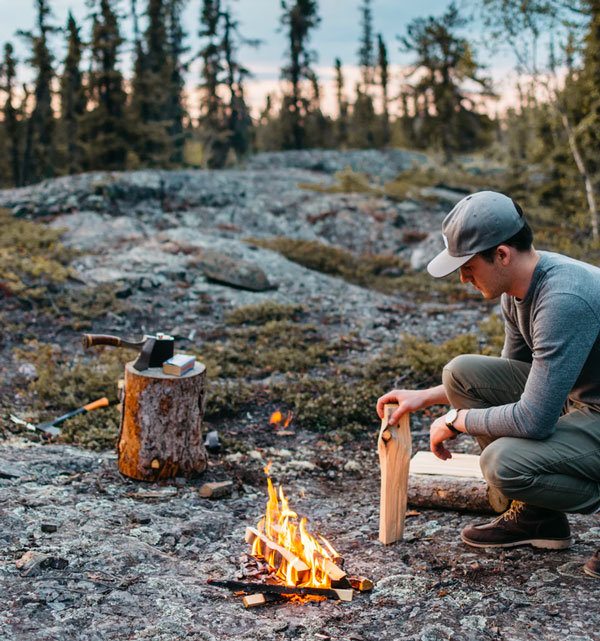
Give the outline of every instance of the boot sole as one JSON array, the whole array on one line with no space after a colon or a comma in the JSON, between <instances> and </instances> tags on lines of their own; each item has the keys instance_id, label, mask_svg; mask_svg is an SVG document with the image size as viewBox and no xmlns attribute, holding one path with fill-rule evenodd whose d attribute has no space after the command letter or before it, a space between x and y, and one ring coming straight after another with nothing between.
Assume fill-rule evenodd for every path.
<instances>
[{"instance_id":1,"label":"boot sole","mask_svg":"<svg viewBox=\"0 0 600 641\"><path fill-rule=\"evenodd\" d=\"M471 540L461 535L461 538L463 542L470 546L480 548L510 548L525 545L530 545L537 548L557 550L566 549L572 546L572 541L571 537L564 539L534 539L522 540L505 543L484 543Z\"/></svg>"},{"instance_id":2,"label":"boot sole","mask_svg":"<svg viewBox=\"0 0 600 641\"><path fill-rule=\"evenodd\" d=\"M583 568L584 572L590 576L594 577L595 578L600 578L600 573L594 571L590 569L588 569L584 564Z\"/></svg>"}]
</instances>

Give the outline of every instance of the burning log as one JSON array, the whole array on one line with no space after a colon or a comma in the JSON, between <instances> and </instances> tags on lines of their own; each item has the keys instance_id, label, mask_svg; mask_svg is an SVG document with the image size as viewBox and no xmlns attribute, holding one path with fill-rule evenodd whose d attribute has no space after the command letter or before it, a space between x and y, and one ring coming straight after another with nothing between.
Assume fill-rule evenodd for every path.
<instances>
[{"instance_id":1,"label":"burning log","mask_svg":"<svg viewBox=\"0 0 600 641\"><path fill-rule=\"evenodd\" d=\"M411 442L409 414L405 413L401 418L397 426L389 426L389 419L392 413L397 409L399 405L387 404L384 408L384 412L378 442L378 448L381 470L381 488L379 540L385 544L392 543L403 538L407 498L408 477L411 451Z\"/></svg>"},{"instance_id":2,"label":"burning log","mask_svg":"<svg viewBox=\"0 0 600 641\"><path fill-rule=\"evenodd\" d=\"M247 543L252 544L257 538L260 542L261 547L260 549L261 553L271 566L277 568L284 564L291 568L292 580L295 584L301 583L306 581L310 574L310 568L299 558L289 550L271 540L265 535L256 529L251 527L247 527L245 539Z\"/></svg>"},{"instance_id":3,"label":"burning log","mask_svg":"<svg viewBox=\"0 0 600 641\"><path fill-rule=\"evenodd\" d=\"M235 591L241 591L249 593L275 594L286 595L303 595L320 596L345 601L351 601L353 596L353 589L322 588L290 586L275 584L256 583L230 580L222 580L208 579L207 583L214 586L224 588Z\"/></svg>"}]
</instances>

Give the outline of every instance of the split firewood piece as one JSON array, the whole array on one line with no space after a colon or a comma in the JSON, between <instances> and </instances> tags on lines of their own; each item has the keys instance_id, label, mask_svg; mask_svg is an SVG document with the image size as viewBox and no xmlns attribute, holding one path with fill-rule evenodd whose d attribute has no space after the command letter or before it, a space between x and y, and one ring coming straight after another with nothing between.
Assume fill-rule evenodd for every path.
<instances>
[{"instance_id":1,"label":"split firewood piece","mask_svg":"<svg viewBox=\"0 0 600 641\"><path fill-rule=\"evenodd\" d=\"M215 499L231 496L233 485L232 481L224 481L220 482L206 483L201 486L198 491L199 495L203 498L208 498Z\"/></svg>"},{"instance_id":2,"label":"split firewood piece","mask_svg":"<svg viewBox=\"0 0 600 641\"><path fill-rule=\"evenodd\" d=\"M405 412L397 425L389 425L390 416L399 406L394 404L386 404L384 408L378 443L378 450L380 461L381 477L380 517L379 540L386 545L402 539L403 535L407 500L407 491L409 467L411 454L411 440L409 414Z\"/></svg>"},{"instance_id":3,"label":"split firewood piece","mask_svg":"<svg viewBox=\"0 0 600 641\"><path fill-rule=\"evenodd\" d=\"M365 577L361 576L349 576L348 578L350 583L353 588L359 591L367 591L372 590L374 586L373 582L369 579Z\"/></svg>"},{"instance_id":4,"label":"split firewood piece","mask_svg":"<svg viewBox=\"0 0 600 641\"><path fill-rule=\"evenodd\" d=\"M283 595L273 594L269 594L258 593L254 594L251 594L244 596L243 601L245 608L248 609L255 607L259 607L265 605L269 603L275 603L280 602L284 599Z\"/></svg>"},{"instance_id":5,"label":"split firewood piece","mask_svg":"<svg viewBox=\"0 0 600 641\"><path fill-rule=\"evenodd\" d=\"M320 596L345 601L351 601L353 596L353 589L319 588L291 586L275 584L256 583L230 580L220 580L208 579L207 583L214 586L224 588L235 591L242 591L250 593L279 594L288 594Z\"/></svg>"},{"instance_id":6,"label":"split firewood piece","mask_svg":"<svg viewBox=\"0 0 600 641\"><path fill-rule=\"evenodd\" d=\"M306 581L310 573L310 568L298 557L289 550L271 540L265 535L256 529L251 527L246 527L245 541L251 545L257 537L261 543L261 548L260 552L266 559L270 560L271 555L274 555L275 564L281 565L285 563L292 568L292 579L296 584Z\"/></svg>"}]
</instances>

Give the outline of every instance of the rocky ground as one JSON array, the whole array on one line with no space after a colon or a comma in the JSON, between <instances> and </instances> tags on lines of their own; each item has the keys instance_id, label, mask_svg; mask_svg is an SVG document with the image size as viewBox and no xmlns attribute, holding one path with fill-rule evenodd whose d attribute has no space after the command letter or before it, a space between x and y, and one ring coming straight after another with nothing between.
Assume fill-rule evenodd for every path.
<instances>
[{"instance_id":1,"label":"rocky ground","mask_svg":"<svg viewBox=\"0 0 600 641\"><path fill-rule=\"evenodd\" d=\"M67 364L79 363L81 330L131 335L162 330L176 336L178 349L213 350L232 310L266 301L303 307L302 322L313 324L320 339L330 343L346 336L349 347L318 367L318 375L333 380L350 363L367 363L391 350L403 331L424 337L438 344L458 333L478 332L478 325L494 308L478 301L450 299L439 293L417 299L410 290L385 293L307 268L247 239L294 238L323 243L358 255L393 254L418 271L440 247L439 222L463 193L443 185L420 186L403 199L386 197L381 188L399 172L425 160L416 154L368 152L267 153L250 160L244 169L211 172L195 171L87 174L0 193L0 205L18 215L64 231L60 242L75 250L69 279L49 296L49 309L42 312L28 298L0 297L3 308L0 467L0 586L5 607L0 609L0 639L31 640L336 639L364 640L597 639L598 620L593 605L600 587L580 569L597 545L600 529L594 516L571 516L576 542L571 550L547 553L527 548L505 551L474 551L459 543L459 529L482 516L419 509L408 518L404 541L384 548L377 540L379 479L375 443L377 417L351 438L337 438L295 419L283 436L268 421L277 404L267 392L273 384L287 385L284 371L251 371L252 381L264 390L235 413L211 415L206 427L219 431L223 444L203 476L151 485L127 479L117 471L115 454L109 449L95 451L48 441L19 430L8 421L9 410L34 420L41 365L17 359L13 349L31 337L61 349ZM265 465L270 459L272 480L283 485L294 509L309 519L309 528L328 537L345 559L348 571L372 578L376 588L345 603L331 601L291 602L245 611L239 597L206 584L206 578L234 578L245 550L244 529L260 520L266 497ZM66 314L60 301L103 287L116 294L116 303L95 317ZM331 186L346 165L369 174L369 193L331 193L298 187L298 183ZM202 482L228 479L235 483L231 497L210 501L197 495ZM426 414L414 419L414 449L426 449ZM236 287L206 275L211 264L234 278L250 278ZM94 420L101 425L109 410L97 410ZM454 448L475 451L464 438Z\"/></svg>"}]
</instances>

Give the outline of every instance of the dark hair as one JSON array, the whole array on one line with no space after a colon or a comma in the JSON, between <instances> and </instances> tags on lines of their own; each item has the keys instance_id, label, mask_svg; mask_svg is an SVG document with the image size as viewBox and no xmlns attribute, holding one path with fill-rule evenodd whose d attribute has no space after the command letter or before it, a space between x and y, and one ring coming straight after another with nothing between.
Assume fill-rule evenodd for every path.
<instances>
[{"instance_id":1,"label":"dark hair","mask_svg":"<svg viewBox=\"0 0 600 641\"><path fill-rule=\"evenodd\" d=\"M508 245L515 248L518 252L525 252L530 250L533 243L533 233L528 223L524 220L524 225L518 232L511 237L500 244L504 245ZM498 245L495 246L477 253L478 255L488 262L493 263L495 252L498 246ZM512 201L520 216L523 217L523 212L521 208L517 203Z\"/></svg>"}]
</instances>

